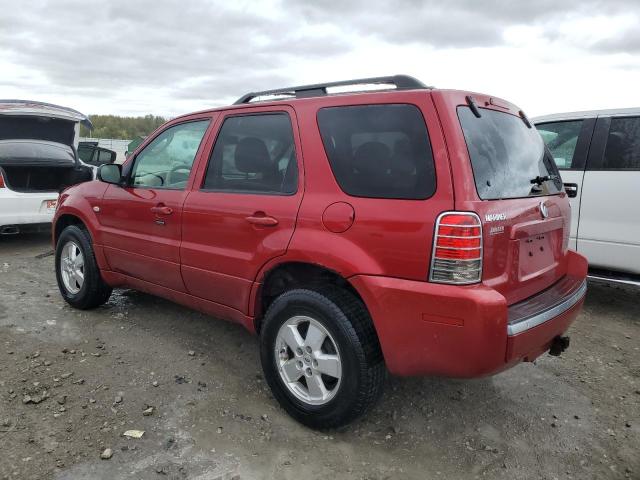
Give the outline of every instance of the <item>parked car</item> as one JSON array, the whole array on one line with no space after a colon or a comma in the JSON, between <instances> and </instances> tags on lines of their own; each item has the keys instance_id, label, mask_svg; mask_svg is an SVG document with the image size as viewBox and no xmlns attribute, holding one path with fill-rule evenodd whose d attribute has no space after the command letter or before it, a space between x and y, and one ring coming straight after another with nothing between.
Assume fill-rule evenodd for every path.
<instances>
[{"instance_id":1,"label":"parked car","mask_svg":"<svg viewBox=\"0 0 640 480\"><path fill-rule=\"evenodd\" d=\"M99 146L97 142L85 141L83 142L79 142L78 149L77 149L80 160L86 164L98 167L103 164L112 163L116 161L117 154L115 151Z\"/></svg>"},{"instance_id":2,"label":"parked car","mask_svg":"<svg viewBox=\"0 0 640 480\"><path fill-rule=\"evenodd\" d=\"M629 109L590 111L557 114L536 118L534 122L550 150L559 169L569 195L573 213L571 226L570 247L587 257L590 267L590 276L597 279L640 285L640 213L636 208L623 206L634 204L634 198L639 199L640 175L640 108Z\"/></svg>"},{"instance_id":3,"label":"parked car","mask_svg":"<svg viewBox=\"0 0 640 480\"><path fill-rule=\"evenodd\" d=\"M89 123L87 117L72 109L39 102L16 100L0 100L0 235L49 228L54 214L59 191L68 186L84 181L92 179L92 169L78 160L76 149L80 122Z\"/></svg>"},{"instance_id":4,"label":"parked car","mask_svg":"<svg viewBox=\"0 0 640 480\"><path fill-rule=\"evenodd\" d=\"M395 76L249 93L230 106L175 118L154 132L123 165L101 165L96 181L75 186L62 193L55 220L56 273L61 294L70 305L85 310L106 302L114 286L138 289L237 323L260 335L262 370L276 398L293 417L310 427L325 428L340 426L362 414L380 396L387 370L396 375L439 375L470 378L493 374L549 351L557 356L569 345L565 332L580 310L586 290L586 260L568 248L570 208L558 172L537 131L517 107L493 96L430 88L409 76ZM358 92L368 83L388 90Z\"/></svg>"}]
</instances>

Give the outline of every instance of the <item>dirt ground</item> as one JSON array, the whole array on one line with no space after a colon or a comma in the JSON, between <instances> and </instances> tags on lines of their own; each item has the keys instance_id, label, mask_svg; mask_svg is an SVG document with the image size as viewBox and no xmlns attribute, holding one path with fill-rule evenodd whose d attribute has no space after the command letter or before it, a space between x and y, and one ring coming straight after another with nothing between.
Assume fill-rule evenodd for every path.
<instances>
[{"instance_id":1,"label":"dirt ground","mask_svg":"<svg viewBox=\"0 0 640 480\"><path fill-rule=\"evenodd\" d=\"M300 479L494 479L640 479L640 299L638 291L591 283L584 311L571 330L572 346L560 359L545 355L535 364L523 364L498 376L472 381L425 378L389 378L383 400L366 417L340 431L316 433L294 422L277 405L262 378L256 340L240 327L208 317L154 297L132 291L116 291L107 305L90 312L74 311L63 302L57 290L47 235L0 237L0 479L165 479ZM145 431L139 440L122 436L127 430ZM111 459L100 459L104 449L111 449Z\"/></svg>"}]
</instances>

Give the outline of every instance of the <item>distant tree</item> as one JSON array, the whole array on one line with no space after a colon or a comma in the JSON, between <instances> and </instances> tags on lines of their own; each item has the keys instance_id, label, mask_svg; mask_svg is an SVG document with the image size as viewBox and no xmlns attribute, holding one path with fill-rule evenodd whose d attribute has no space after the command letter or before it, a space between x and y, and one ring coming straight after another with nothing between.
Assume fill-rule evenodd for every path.
<instances>
[{"instance_id":1,"label":"distant tree","mask_svg":"<svg viewBox=\"0 0 640 480\"><path fill-rule=\"evenodd\" d=\"M89 116L94 128L90 131L85 127L81 125L80 136L85 137L123 139L131 140L136 137L142 137L148 135L167 120L161 116L148 115L140 117L127 117L112 115L91 115Z\"/></svg>"}]
</instances>

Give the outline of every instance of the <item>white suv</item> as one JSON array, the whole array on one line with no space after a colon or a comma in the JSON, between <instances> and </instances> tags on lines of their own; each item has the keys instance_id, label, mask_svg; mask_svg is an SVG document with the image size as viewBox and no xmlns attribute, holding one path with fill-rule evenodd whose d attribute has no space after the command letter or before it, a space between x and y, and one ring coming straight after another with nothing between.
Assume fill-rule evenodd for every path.
<instances>
[{"instance_id":1,"label":"white suv","mask_svg":"<svg viewBox=\"0 0 640 480\"><path fill-rule=\"evenodd\" d=\"M532 119L552 154L559 169L567 192L571 198L572 214L570 247L588 257L591 277L640 285L640 108L566 113L549 115Z\"/></svg>"}]
</instances>

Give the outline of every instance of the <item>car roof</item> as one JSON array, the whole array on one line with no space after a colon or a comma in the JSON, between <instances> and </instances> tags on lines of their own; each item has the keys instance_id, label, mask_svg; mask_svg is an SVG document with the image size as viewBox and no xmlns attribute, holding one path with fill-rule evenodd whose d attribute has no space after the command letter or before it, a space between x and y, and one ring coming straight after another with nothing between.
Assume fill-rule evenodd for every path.
<instances>
[{"instance_id":1,"label":"car roof","mask_svg":"<svg viewBox=\"0 0 640 480\"><path fill-rule=\"evenodd\" d=\"M188 113L172 118L171 122L173 122L190 117L195 117L230 110L236 111L247 108L248 109L258 107L272 107L276 108L286 105L294 106L309 102L320 103L325 101L330 102L335 98L351 98L359 96L379 95L390 95L423 93L427 90L422 89L408 90L385 89L383 90L376 90L352 92L347 92L331 94L323 97L295 98L283 98L275 100L265 101L256 101L248 103L238 104L231 104ZM431 89L427 91L434 91L438 89Z\"/></svg>"},{"instance_id":2,"label":"car roof","mask_svg":"<svg viewBox=\"0 0 640 480\"><path fill-rule=\"evenodd\" d=\"M517 106L501 98L475 92L446 89L441 89L426 85L416 78L406 75L394 75L392 76L363 78L316 84L296 86L248 93L239 98L233 104L192 112L173 118L170 123L174 124L187 120L194 120L214 113L256 107L277 108L287 105L292 106L310 102L319 105L326 103L335 105L337 97L347 102L351 99L371 96L375 97L375 101L382 101L387 96L394 96L396 100L398 94L409 95L422 95L426 92L437 92L444 96L455 97L458 101L461 96L466 99L466 103L475 103L476 97L483 98L486 106L492 104L511 114L523 116L524 114ZM328 89L337 89L332 92Z\"/></svg>"},{"instance_id":3,"label":"car roof","mask_svg":"<svg viewBox=\"0 0 640 480\"><path fill-rule=\"evenodd\" d=\"M309 101L320 102L324 99L339 97L350 97L362 95L381 94L393 94L409 92L422 92L435 89L412 77L407 75L394 75L392 76L363 78L333 82L288 87L262 91L249 92L238 99L233 104L185 114L173 119L178 120L183 118L234 109L256 107L272 107ZM384 85L396 87L394 88L385 88ZM327 90L337 88L335 92ZM346 87L355 87L350 89Z\"/></svg>"},{"instance_id":4,"label":"car roof","mask_svg":"<svg viewBox=\"0 0 640 480\"><path fill-rule=\"evenodd\" d=\"M640 107L630 108L608 109L583 111L558 113L540 116L532 118L533 123L540 123L552 121L559 121L589 118L616 116L640 116Z\"/></svg>"}]
</instances>

